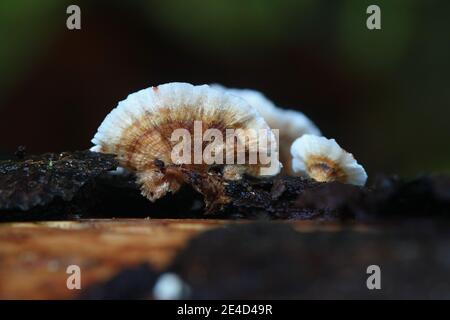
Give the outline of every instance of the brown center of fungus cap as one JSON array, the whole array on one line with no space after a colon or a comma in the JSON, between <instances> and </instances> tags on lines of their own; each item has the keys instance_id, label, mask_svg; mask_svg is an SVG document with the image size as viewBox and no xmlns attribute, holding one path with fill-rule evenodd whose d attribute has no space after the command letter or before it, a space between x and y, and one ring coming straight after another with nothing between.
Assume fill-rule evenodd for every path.
<instances>
[{"instance_id":1,"label":"brown center of fungus cap","mask_svg":"<svg viewBox=\"0 0 450 320\"><path fill-rule=\"evenodd\" d=\"M258 136L250 135L261 130L269 134L267 146L276 146L275 136L261 117L249 104L235 96L203 86L194 86L184 83L170 83L149 89L145 89L129 95L126 100L119 102L118 106L105 118L92 141L95 145L92 150L116 155L121 166L135 173L143 194L153 201L163 196L168 192L176 192L183 183L199 182L199 177L208 177L211 169L216 165L224 165L223 179L239 179L244 173L256 176L263 175L273 175L278 173L280 165L276 158L274 167L270 166L271 171L264 170L266 165L264 161L250 161L261 152ZM228 140L228 134L231 129L232 135ZM245 162L240 161L243 157Z\"/></svg>"},{"instance_id":2,"label":"brown center of fungus cap","mask_svg":"<svg viewBox=\"0 0 450 320\"><path fill-rule=\"evenodd\" d=\"M345 183L347 179L345 172L334 162L330 159L326 157L320 156L310 156L307 160L306 164L308 173L310 177L317 181L322 182L326 182L337 181Z\"/></svg>"},{"instance_id":3,"label":"brown center of fungus cap","mask_svg":"<svg viewBox=\"0 0 450 320\"><path fill-rule=\"evenodd\" d=\"M155 168L155 159L163 162L168 165L173 164L171 157L171 152L174 147L179 141L171 141L171 135L177 129L184 129L188 131L190 135L190 165L184 165L184 168L189 168L204 172L207 168L202 160L202 164L194 164L194 154L195 138L194 121L200 121L202 125L201 137L207 129L216 129L220 131L225 138L226 130L230 128L235 129L245 129L248 125L249 119L235 119L234 114L225 110L218 110L214 113L204 114L202 109L198 109L197 112L193 112L194 106L182 106L174 110L170 108L160 108L158 113L148 114L136 120L129 126L125 129L120 142L116 145L114 150L103 150L118 154L121 161L121 165L132 170L146 170ZM200 141L201 147L199 151L202 153L211 141ZM257 172L254 167L259 168L259 164L251 165L247 164L247 170ZM245 145L246 159L249 158L248 151L248 145ZM231 149L237 152L237 141ZM225 163L225 150L223 150L223 163Z\"/></svg>"}]
</instances>

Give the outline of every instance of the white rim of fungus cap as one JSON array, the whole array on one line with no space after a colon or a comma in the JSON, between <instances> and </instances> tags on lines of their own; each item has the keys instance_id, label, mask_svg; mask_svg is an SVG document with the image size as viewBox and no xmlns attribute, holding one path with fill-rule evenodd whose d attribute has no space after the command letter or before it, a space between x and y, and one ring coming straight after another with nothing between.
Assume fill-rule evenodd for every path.
<instances>
[{"instance_id":1,"label":"white rim of fungus cap","mask_svg":"<svg viewBox=\"0 0 450 320\"><path fill-rule=\"evenodd\" d=\"M91 140L94 145L89 149L94 152L102 152L102 147L109 147L112 153L119 153L119 160L124 157L124 152L116 152L115 150L120 149L120 142L128 128L137 120L149 114L156 113L162 108L169 106L175 111L178 106L193 105L197 105L204 110L205 114L214 114L215 111L225 109L233 113L236 119L244 119L248 122L247 127L256 130L264 130L268 133L267 138L268 149L271 145L278 149L278 146L275 135L260 113L242 98L219 89L205 85L199 85L195 86L189 83L173 82L141 90L131 94L124 100L119 102L117 107L112 110L105 118L98 129L93 139ZM276 162L271 166L264 169L264 175L270 176L278 174L282 166L278 159L270 158ZM231 129L233 124L229 124Z\"/></svg>"},{"instance_id":2,"label":"white rim of fungus cap","mask_svg":"<svg viewBox=\"0 0 450 320\"><path fill-rule=\"evenodd\" d=\"M292 168L295 173L322 182L338 181L344 183L361 186L365 185L367 179L367 175L364 169L355 159L352 154L342 149L335 140L308 134L306 134L295 140L291 147L291 154L293 158L292 164Z\"/></svg>"},{"instance_id":3,"label":"white rim of fungus cap","mask_svg":"<svg viewBox=\"0 0 450 320\"><path fill-rule=\"evenodd\" d=\"M242 98L257 110L272 129L279 129L282 134L292 137L292 140L304 134L322 135L320 129L302 112L295 110L282 108L277 106L261 92L251 89L247 89L227 88L219 84L212 84L211 87L226 91L231 94Z\"/></svg>"},{"instance_id":4,"label":"white rim of fungus cap","mask_svg":"<svg viewBox=\"0 0 450 320\"><path fill-rule=\"evenodd\" d=\"M225 91L212 88L207 85L194 85L187 83L173 82L141 90L131 94L107 115L99 127L92 141L92 151L115 154L120 166L135 173L143 194L152 201L160 198L168 192L176 192L184 182L175 174L166 174L155 163L156 159L169 166L173 172L183 164L196 169L209 166L204 159L199 163L179 163L178 158L174 159L172 135L175 129L188 129L189 134L195 129L194 123L200 122L204 129L219 129L223 134L230 129L236 129L236 136L244 146L250 144L248 151L256 150L258 157L252 157L256 163L245 160L246 173L255 176L270 176L278 174L282 166L278 157L278 145L276 136L259 112L243 99ZM187 159L192 159L191 155L203 157L202 145L204 141L199 141L200 149L190 147L189 152L193 152ZM247 139L247 133L256 133L255 138ZM225 158L223 164L236 166L236 162L230 165ZM226 141L220 145L226 147ZM238 152L233 147L231 152ZM201 127L200 138L203 138ZM241 177L236 173L236 179ZM197 137L194 131L193 138ZM225 153L229 152L227 147Z\"/></svg>"}]
</instances>

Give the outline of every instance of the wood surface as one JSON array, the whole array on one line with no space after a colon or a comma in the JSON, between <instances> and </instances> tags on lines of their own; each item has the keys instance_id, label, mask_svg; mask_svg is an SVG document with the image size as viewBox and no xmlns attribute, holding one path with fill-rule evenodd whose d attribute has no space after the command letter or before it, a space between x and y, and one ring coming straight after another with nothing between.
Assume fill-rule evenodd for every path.
<instances>
[{"instance_id":1,"label":"wood surface","mask_svg":"<svg viewBox=\"0 0 450 320\"><path fill-rule=\"evenodd\" d=\"M138 219L113 219L109 220L95 220L23 223L0 223L0 299L73 299L79 292L67 289L66 282L68 275L66 271L68 266L74 264L80 266L82 273L82 289L94 283L107 279L123 268L147 262L157 270L163 270L178 251L183 248L191 237L210 229L224 227L233 223L247 223L242 221L216 220L202 220L180 219L176 220ZM308 232L319 229L332 231L340 229L339 225L304 221L302 222L272 222L276 223L291 223L299 232ZM356 227L365 230L364 226Z\"/></svg>"}]
</instances>

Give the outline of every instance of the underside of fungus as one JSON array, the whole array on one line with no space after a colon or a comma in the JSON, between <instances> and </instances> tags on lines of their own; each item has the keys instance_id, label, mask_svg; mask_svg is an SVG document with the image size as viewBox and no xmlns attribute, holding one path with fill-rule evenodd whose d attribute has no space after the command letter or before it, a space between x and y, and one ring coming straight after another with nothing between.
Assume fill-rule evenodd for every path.
<instances>
[{"instance_id":1,"label":"underside of fungus","mask_svg":"<svg viewBox=\"0 0 450 320\"><path fill-rule=\"evenodd\" d=\"M169 83L132 93L106 116L92 141L95 146L91 148L92 151L115 154L121 166L135 173L143 195L152 201L162 197L168 192L176 192L183 183L189 183L208 197L220 197L221 180L216 177L226 180L240 179L244 173L254 176L273 175L278 173L281 166L276 155L277 143L274 135L262 117L244 100L220 90L213 89L206 85L196 86L185 83ZM271 164L259 160L255 163L248 160L256 153L258 158L263 151L272 158ZM232 146L226 138L228 130L233 130ZM237 158L239 153L244 154L245 162L239 162ZM255 133L266 132L265 140ZM204 158L205 154L210 154L210 159ZM227 159L235 159L231 163ZM263 145L262 140L268 142Z\"/></svg>"},{"instance_id":2,"label":"underside of fungus","mask_svg":"<svg viewBox=\"0 0 450 320\"><path fill-rule=\"evenodd\" d=\"M291 160L290 147L295 140L305 134L321 135L319 128L306 116L301 112L294 110L282 108L278 107L263 94L258 91L250 89L230 89L214 83L213 87L224 90L231 94L238 96L244 99L260 113L271 129L277 129L279 134L279 146L280 160L283 165L283 172L286 174L293 174Z\"/></svg>"},{"instance_id":3,"label":"underside of fungus","mask_svg":"<svg viewBox=\"0 0 450 320\"><path fill-rule=\"evenodd\" d=\"M295 173L302 176L308 177L320 182L329 182L336 181L344 183L363 186L367 179L367 175L363 167L357 163L352 154L347 152L339 146L335 140L307 134L295 140L291 147L291 152L293 159L292 164L292 168Z\"/></svg>"}]
</instances>

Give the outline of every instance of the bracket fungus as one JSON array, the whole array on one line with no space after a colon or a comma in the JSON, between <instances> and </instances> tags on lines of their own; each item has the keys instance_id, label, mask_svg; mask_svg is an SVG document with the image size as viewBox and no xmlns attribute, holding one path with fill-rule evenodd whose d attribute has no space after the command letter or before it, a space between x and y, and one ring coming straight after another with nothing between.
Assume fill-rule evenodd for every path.
<instances>
[{"instance_id":1,"label":"bracket fungus","mask_svg":"<svg viewBox=\"0 0 450 320\"><path fill-rule=\"evenodd\" d=\"M294 141L291 147L291 153L293 158L292 163L292 169L297 174L308 177L320 182L328 182L335 181L362 186L366 183L367 175L363 167L359 165L351 153L349 153L340 147L334 139L329 139L322 137L306 134Z\"/></svg>"},{"instance_id":2,"label":"bracket fungus","mask_svg":"<svg viewBox=\"0 0 450 320\"><path fill-rule=\"evenodd\" d=\"M127 170L135 173L143 195L153 202L168 192L176 192L183 183L188 183L203 194L208 205L208 198L213 199L220 197L220 179L229 180L240 179L244 173L253 176L271 176L279 173L281 166L278 160L276 137L259 113L244 100L221 90L214 89L206 85L195 86L187 83L169 83L141 90L131 94L106 116L93 139L92 151L115 154L121 166ZM221 169L217 176L212 170L217 168L218 164ZM263 153L267 161L261 161Z\"/></svg>"},{"instance_id":3,"label":"bracket fungus","mask_svg":"<svg viewBox=\"0 0 450 320\"><path fill-rule=\"evenodd\" d=\"M277 129L279 134L279 144L280 160L283 165L283 171L288 174L293 174L292 169L291 162L290 147L295 139L305 134L322 135L318 127L305 115L299 111L288 109L278 107L263 94L258 91L250 89L245 89L227 88L218 84L214 84L213 87L223 90L229 93L240 97L244 99L260 113L271 129Z\"/></svg>"}]
</instances>

